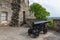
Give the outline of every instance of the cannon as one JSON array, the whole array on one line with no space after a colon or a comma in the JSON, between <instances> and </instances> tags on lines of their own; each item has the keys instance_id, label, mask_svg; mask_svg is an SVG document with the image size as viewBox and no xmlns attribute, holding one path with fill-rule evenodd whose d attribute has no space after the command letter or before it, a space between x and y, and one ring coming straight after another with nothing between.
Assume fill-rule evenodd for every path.
<instances>
[{"instance_id":1,"label":"cannon","mask_svg":"<svg viewBox=\"0 0 60 40\"><path fill-rule=\"evenodd\" d=\"M36 22L32 22L32 26L29 30L28 28L28 35L34 38L38 37L41 31L43 31L44 35L45 34L47 33L47 29L45 25L46 24L50 22L48 21L34 21Z\"/></svg>"}]
</instances>

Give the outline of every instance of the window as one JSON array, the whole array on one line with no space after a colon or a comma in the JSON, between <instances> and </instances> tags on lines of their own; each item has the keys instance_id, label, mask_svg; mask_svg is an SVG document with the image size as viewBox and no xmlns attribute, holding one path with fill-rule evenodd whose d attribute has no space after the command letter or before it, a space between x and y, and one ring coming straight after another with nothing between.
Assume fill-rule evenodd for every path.
<instances>
[{"instance_id":1,"label":"window","mask_svg":"<svg viewBox=\"0 0 60 40\"><path fill-rule=\"evenodd\" d=\"M2 12L1 16L1 20L4 21L8 20L7 19L7 12Z\"/></svg>"}]
</instances>

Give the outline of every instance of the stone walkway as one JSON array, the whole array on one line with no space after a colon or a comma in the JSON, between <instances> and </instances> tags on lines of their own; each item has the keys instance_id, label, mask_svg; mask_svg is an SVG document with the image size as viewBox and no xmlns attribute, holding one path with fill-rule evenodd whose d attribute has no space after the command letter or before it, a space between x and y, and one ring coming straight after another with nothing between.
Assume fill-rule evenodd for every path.
<instances>
[{"instance_id":1,"label":"stone walkway","mask_svg":"<svg viewBox=\"0 0 60 40\"><path fill-rule=\"evenodd\" d=\"M39 34L41 35L37 38L31 38L29 37L27 32L28 30L28 28L20 27L0 27L0 40L60 40L60 34L56 32L52 31L50 31L46 34Z\"/></svg>"}]
</instances>

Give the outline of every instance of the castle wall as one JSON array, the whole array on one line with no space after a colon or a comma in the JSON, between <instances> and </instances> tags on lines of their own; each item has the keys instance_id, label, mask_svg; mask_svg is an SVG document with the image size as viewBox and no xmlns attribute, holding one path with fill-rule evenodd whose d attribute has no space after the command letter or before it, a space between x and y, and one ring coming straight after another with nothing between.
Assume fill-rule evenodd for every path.
<instances>
[{"instance_id":1,"label":"castle wall","mask_svg":"<svg viewBox=\"0 0 60 40\"><path fill-rule=\"evenodd\" d=\"M5 0L0 0L3 5L2 6L1 8L0 6L0 24L4 25L2 24L6 25L4 24L9 24L11 20L12 13L11 6L9 3L8 5L4 5L7 4ZM20 3L21 6L19 14L19 25L20 23L23 19L23 11L25 11L26 15L25 13L26 17L26 19L29 15L29 5L28 1L30 0L23 0L25 1L21 0L21 5ZM6 21L2 21L1 18L1 13L4 11L8 13L7 18L7 20ZM12 0L10 0L10 4L12 2Z\"/></svg>"},{"instance_id":2,"label":"castle wall","mask_svg":"<svg viewBox=\"0 0 60 40\"><path fill-rule=\"evenodd\" d=\"M56 28L60 28L60 19L54 19L54 27Z\"/></svg>"}]
</instances>

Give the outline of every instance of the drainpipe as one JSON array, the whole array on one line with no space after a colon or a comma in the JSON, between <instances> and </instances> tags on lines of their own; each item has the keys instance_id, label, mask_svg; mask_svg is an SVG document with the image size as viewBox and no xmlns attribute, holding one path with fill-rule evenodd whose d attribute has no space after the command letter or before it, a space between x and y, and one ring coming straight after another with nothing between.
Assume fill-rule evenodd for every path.
<instances>
[{"instance_id":1,"label":"drainpipe","mask_svg":"<svg viewBox=\"0 0 60 40\"><path fill-rule=\"evenodd\" d=\"M23 12L23 23L19 26L24 26L22 25L26 24L25 12L24 10Z\"/></svg>"}]
</instances>

